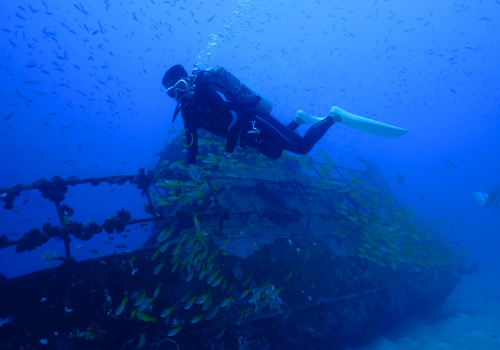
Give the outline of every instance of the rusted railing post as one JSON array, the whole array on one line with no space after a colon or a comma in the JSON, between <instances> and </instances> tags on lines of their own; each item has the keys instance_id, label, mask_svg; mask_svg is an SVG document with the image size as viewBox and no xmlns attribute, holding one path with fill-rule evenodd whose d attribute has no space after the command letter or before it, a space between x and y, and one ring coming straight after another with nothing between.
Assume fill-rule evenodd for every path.
<instances>
[{"instance_id":1,"label":"rusted railing post","mask_svg":"<svg viewBox=\"0 0 500 350\"><path fill-rule=\"evenodd\" d=\"M144 193L148 201L149 205L153 205L153 202L151 196L149 192L149 186L148 188L144 190Z\"/></svg>"},{"instance_id":2,"label":"rusted railing post","mask_svg":"<svg viewBox=\"0 0 500 350\"><path fill-rule=\"evenodd\" d=\"M59 219L60 220L61 228L64 228L64 216L61 209L60 202L56 200L54 203L55 203L56 208ZM65 256L70 259L70 245L71 239L67 234L66 236L61 238L63 239L65 246Z\"/></svg>"}]
</instances>

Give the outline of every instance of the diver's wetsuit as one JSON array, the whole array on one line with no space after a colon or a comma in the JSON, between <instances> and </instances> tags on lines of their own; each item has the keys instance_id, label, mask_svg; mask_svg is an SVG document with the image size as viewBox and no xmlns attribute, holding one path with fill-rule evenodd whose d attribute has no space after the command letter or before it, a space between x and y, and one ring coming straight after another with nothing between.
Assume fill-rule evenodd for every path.
<instances>
[{"instance_id":1,"label":"diver's wetsuit","mask_svg":"<svg viewBox=\"0 0 500 350\"><path fill-rule=\"evenodd\" d=\"M232 102L228 101L224 95L212 89L201 89L197 88L192 99L183 99L181 106L181 115L184 122L187 148L188 164L195 164L197 155L198 143L197 129L202 128L213 134L227 139L225 149L226 152L231 153L233 152L238 140L241 121L234 110Z\"/></svg>"},{"instance_id":2,"label":"diver's wetsuit","mask_svg":"<svg viewBox=\"0 0 500 350\"><path fill-rule=\"evenodd\" d=\"M257 142L256 149L261 153L271 159L278 159L284 150L297 154L304 154L308 153L334 123L333 118L329 117L325 118L321 121L311 126L303 137L294 132L300 125L294 121L285 126L269 114L261 113L254 113L256 114L247 118L250 123L255 119L255 128L259 130L263 135Z\"/></svg>"},{"instance_id":3,"label":"diver's wetsuit","mask_svg":"<svg viewBox=\"0 0 500 350\"><path fill-rule=\"evenodd\" d=\"M229 153L233 152L239 138L241 147L255 148L264 155L272 159L278 159L284 150L299 154L307 154L334 122L332 118L326 118L310 127L303 138L294 132L300 124L292 121L287 127L282 124L271 115L254 110L260 99L257 95L244 104L232 102L228 96L204 84L197 84L192 99L184 99L181 104L181 113L185 126L186 143L188 151L188 164L196 164L198 145L197 129L202 128L213 134L227 139L225 151Z\"/></svg>"}]
</instances>

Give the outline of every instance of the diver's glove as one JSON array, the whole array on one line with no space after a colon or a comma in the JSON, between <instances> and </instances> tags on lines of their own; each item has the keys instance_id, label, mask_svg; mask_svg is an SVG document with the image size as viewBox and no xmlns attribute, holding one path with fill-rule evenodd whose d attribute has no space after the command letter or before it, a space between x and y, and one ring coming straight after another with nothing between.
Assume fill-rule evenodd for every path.
<instances>
[{"instance_id":1,"label":"diver's glove","mask_svg":"<svg viewBox=\"0 0 500 350\"><path fill-rule=\"evenodd\" d=\"M198 183L199 183L203 182L199 179L199 174L195 164L189 164L188 169L189 175L192 180Z\"/></svg>"},{"instance_id":2,"label":"diver's glove","mask_svg":"<svg viewBox=\"0 0 500 350\"><path fill-rule=\"evenodd\" d=\"M230 172L233 167L233 165L232 154L225 152L223 152L221 159L221 161L219 165L219 169L222 174L226 174Z\"/></svg>"}]
</instances>

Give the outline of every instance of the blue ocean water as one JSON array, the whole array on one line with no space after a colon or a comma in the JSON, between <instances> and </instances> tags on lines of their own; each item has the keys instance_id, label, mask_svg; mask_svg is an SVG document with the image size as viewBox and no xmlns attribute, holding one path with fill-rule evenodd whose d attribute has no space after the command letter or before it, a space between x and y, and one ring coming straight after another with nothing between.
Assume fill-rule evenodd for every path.
<instances>
[{"instance_id":1,"label":"blue ocean water","mask_svg":"<svg viewBox=\"0 0 500 350\"><path fill-rule=\"evenodd\" d=\"M477 206L472 192L489 193L500 181L500 121L498 24L500 20L500 4L497 0L396 2L392 1L290 1L102 1L74 2L55 1L5 2L0 5L1 79L0 143L2 147L0 188L61 176L88 177L137 173L138 168L152 169L165 142L180 134L183 127L179 119L172 125L172 115L176 105L166 94L160 82L167 68L180 63L188 69L224 66L245 84L274 103L273 115L283 123L291 122L299 108L313 115L326 116L333 104L353 113L410 130L398 139L381 138L335 124L308 155L315 158L318 152L326 152L339 165L356 166L360 157L375 162L400 203L413 209L418 217L439 222L441 236L468 252L468 260L478 263L481 271L470 279L466 277L448 301L459 309L460 325L473 324L472 340L492 349L499 344L490 328L492 320L486 310L499 310L498 280L499 208ZM90 217L98 223L125 206L136 217L142 217L146 200L132 185L119 186L80 186L70 188L64 203L75 209L74 220L85 222ZM53 205L34 191L25 193L15 200L14 210L0 209L0 232L13 240L46 222L59 223ZM44 251L52 250L63 256L64 245L53 239L42 247L20 254L12 247L0 250L0 273L12 278L59 264L47 265L40 260ZM148 226L140 227L108 245L99 237L83 243L83 249L74 250L78 241L71 242L72 255L79 261L114 253L117 243L131 249L139 248L149 234ZM425 346L452 342L453 336L446 340L429 341ZM465 340L450 347L465 350L469 345ZM412 348L394 341L384 347ZM417 325L406 328L408 340ZM398 173L404 177L404 183L398 184Z\"/></svg>"}]
</instances>

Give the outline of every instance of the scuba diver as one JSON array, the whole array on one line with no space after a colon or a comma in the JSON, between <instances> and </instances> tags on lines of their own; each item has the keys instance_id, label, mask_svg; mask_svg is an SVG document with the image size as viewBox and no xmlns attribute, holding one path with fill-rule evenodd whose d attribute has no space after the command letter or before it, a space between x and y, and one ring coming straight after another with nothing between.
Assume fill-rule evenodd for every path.
<instances>
[{"instance_id":1,"label":"scuba diver","mask_svg":"<svg viewBox=\"0 0 500 350\"><path fill-rule=\"evenodd\" d=\"M233 166L232 154L239 140L239 146L243 148L253 148L270 159L278 159L284 150L297 154L307 154L335 122L340 122L359 130L381 136L397 137L407 132L406 130L354 115L336 107L332 107L329 115L325 117L313 117L299 110L294 120L286 126L270 115L273 105L271 101L259 95L240 82L236 77L222 67L215 67L204 70L195 70L190 78L182 65L174 65L163 75L162 84L167 90L168 96L177 101L172 123L180 112L185 126L189 176L196 182L201 182L196 165L198 145L197 129L201 128L215 135L226 138L225 150L221 157L219 168L222 173L229 173ZM303 137L294 132L301 124L312 124Z\"/></svg>"}]
</instances>

